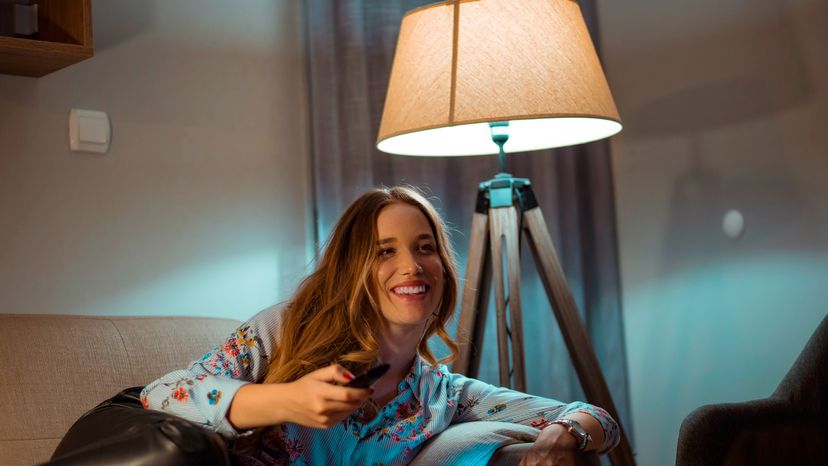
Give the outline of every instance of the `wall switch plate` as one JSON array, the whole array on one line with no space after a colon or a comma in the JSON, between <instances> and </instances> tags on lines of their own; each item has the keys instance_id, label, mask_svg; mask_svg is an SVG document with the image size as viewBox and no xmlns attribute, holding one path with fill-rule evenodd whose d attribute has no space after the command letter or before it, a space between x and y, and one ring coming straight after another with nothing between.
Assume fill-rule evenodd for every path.
<instances>
[{"instance_id":1,"label":"wall switch plate","mask_svg":"<svg viewBox=\"0 0 828 466\"><path fill-rule=\"evenodd\" d=\"M69 132L70 150L77 151L101 153L106 153L109 149L111 137L111 130L109 118L105 112L88 110L72 109L69 116Z\"/></svg>"}]
</instances>

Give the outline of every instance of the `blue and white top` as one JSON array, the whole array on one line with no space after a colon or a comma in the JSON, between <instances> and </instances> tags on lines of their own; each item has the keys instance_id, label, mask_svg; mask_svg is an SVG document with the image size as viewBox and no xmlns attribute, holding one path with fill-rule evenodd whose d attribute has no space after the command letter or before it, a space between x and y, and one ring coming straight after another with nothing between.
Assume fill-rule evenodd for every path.
<instances>
[{"instance_id":1,"label":"blue and white top","mask_svg":"<svg viewBox=\"0 0 828 466\"><path fill-rule=\"evenodd\" d=\"M563 403L556 400L529 395L449 372L445 365L432 366L417 355L408 374L398 386L398 394L370 421L362 424L359 410L338 424L326 429L317 429L289 423L270 430L262 438L262 453L255 457L236 458L239 463L254 465L287 465L344 464L387 465L407 464L415 457L425 441L453 424L472 421L501 421L542 428L550 421L576 411L594 416L603 428L604 444L597 447L599 453L605 453L619 443L619 426L605 410L583 402ZM185 369L173 371L147 385L140 394L144 408L166 411L213 429L229 440L245 434L236 430L225 417L237 389L248 383L259 383L265 379L275 339L279 336L283 305L276 305L261 312L242 325L224 342ZM486 463L499 445L480 444L472 456ZM286 446L287 454L279 453L277 438Z\"/></svg>"}]
</instances>

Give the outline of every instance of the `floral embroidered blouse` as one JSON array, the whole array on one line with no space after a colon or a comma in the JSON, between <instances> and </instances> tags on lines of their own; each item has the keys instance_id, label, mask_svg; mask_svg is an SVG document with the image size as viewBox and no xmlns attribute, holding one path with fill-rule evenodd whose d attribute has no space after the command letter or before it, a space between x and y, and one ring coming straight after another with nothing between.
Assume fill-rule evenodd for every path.
<instances>
[{"instance_id":1,"label":"floral embroidered blouse","mask_svg":"<svg viewBox=\"0 0 828 466\"><path fill-rule=\"evenodd\" d=\"M576 411L593 415L603 428L604 444L597 447L600 454L608 451L619 442L619 428L607 411L583 402L564 403L494 386L481 381L450 372L445 365L432 366L417 355L409 373L398 386L398 395L381 409L374 419L362 424L360 409L340 423L327 429L316 429L294 424L285 424L269 431L262 437L262 453L256 457L237 458L238 463L253 465L289 464L294 465L335 464L396 465L410 463L426 440L456 423L475 421L503 421L541 428L550 421ZM244 434L233 427L225 417L237 389L246 384L261 382L266 374L273 343L271 336L279 336L282 305L276 305L261 312L240 327L224 342L184 369L171 372L147 385L140 394L144 408L167 411L215 430L229 440ZM286 445L287 455L278 452L276 436ZM488 447L487 459L497 447Z\"/></svg>"}]
</instances>

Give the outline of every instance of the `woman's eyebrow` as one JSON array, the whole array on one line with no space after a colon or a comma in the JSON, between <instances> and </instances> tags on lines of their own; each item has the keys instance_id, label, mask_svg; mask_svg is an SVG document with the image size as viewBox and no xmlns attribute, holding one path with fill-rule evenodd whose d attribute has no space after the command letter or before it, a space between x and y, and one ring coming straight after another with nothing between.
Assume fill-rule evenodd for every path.
<instances>
[{"instance_id":1,"label":"woman's eyebrow","mask_svg":"<svg viewBox=\"0 0 828 466\"><path fill-rule=\"evenodd\" d=\"M378 240L377 245L381 246L387 244L394 243L398 241L396 237L388 237L390 238L385 238ZM434 240L434 236L430 233L424 233L417 236L415 240L420 241L425 239L430 240Z\"/></svg>"}]
</instances>

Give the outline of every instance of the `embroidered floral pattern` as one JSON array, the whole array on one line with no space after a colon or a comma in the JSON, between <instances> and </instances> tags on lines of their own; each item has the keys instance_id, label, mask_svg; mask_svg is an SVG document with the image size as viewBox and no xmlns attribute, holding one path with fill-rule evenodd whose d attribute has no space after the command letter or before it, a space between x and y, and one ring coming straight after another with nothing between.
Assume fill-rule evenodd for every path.
<instances>
[{"instance_id":1,"label":"embroidered floral pattern","mask_svg":"<svg viewBox=\"0 0 828 466\"><path fill-rule=\"evenodd\" d=\"M455 384L449 380L446 384L446 391L447 403L449 407L460 409L461 407L459 402L460 396L460 392ZM458 413L459 415L463 413Z\"/></svg>"},{"instance_id":2,"label":"embroidered floral pattern","mask_svg":"<svg viewBox=\"0 0 828 466\"><path fill-rule=\"evenodd\" d=\"M415 404L410 402L406 402L399 405L396 410L396 418L399 419L409 418L415 414L417 408Z\"/></svg>"},{"instance_id":3,"label":"embroidered floral pattern","mask_svg":"<svg viewBox=\"0 0 828 466\"><path fill-rule=\"evenodd\" d=\"M346 418L343 422L344 427L346 433L350 433L354 438L360 438L361 428L361 424L356 420L362 416L364 407L360 407L354 414Z\"/></svg>"},{"instance_id":4,"label":"embroidered floral pattern","mask_svg":"<svg viewBox=\"0 0 828 466\"><path fill-rule=\"evenodd\" d=\"M189 394L187 390L183 387L178 387L172 391L172 397L180 402L186 402L189 396Z\"/></svg>"},{"instance_id":5,"label":"embroidered floral pattern","mask_svg":"<svg viewBox=\"0 0 828 466\"><path fill-rule=\"evenodd\" d=\"M470 396L463 402L458 402L457 407L456 416L460 417L468 410L470 410L477 406L480 402L480 398L476 396Z\"/></svg>"},{"instance_id":6,"label":"embroidered floral pattern","mask_svg":"<svg viewBox=\"0 0 828 466\"><path fill-rule=\"evenodd\" d=\"M207 393L208 403L211 405L217 405L221 397L222 393L220 390L214 389Z\"/></svg>"},{"instance_id":7,"label":"embroidered floral pattern","mask_svg":"<svg viewBox=\"0 0 828 466\"><path fill-rule=\"evenodd\" d=\"M186 378L181 378L172 383L165 383L164 386L171 387L170 395L163 399L161 405L161 409L164 410L170 406L170 398L177 400L180 403L186 403L190 397L194 383L193 378L185 377Z\"/></svg>"},{"instance_id":8,"label":"embroidered floral pattern","mask_svg":"<svg viewBox=\"0 0 828 466\"><path fill-rule=\"evenodd\" d=\"M289 436L287 427L283 424L275 428L271 428L267 430L263 437L263 441L261 446L262 450L257 457L249 456L235 457L233 462L248 466L273 466L277 465L308 466L308 462L304 455L306 451L305 447L298 438ZM284 451L280 449L284 446Z\"/></svg>"},{"instance_id":9,"label":"embroidered floral pattern","mask_svg":"<svg viewBox=\"0 0 828 466\"><path fill-rule=\"evenodd\" d=\"M541 430L548 426L552 420L554 420L551 416L547 416L547 412L541 412L537 417L537 419L530 422L531 426Z\"/></svg>"},{"instance_id":10,"label":"embroidered floral pattern","mask_svg":"<svg viewBox=\"0 0 828 466\"><path fill-rule=\"evenodd\" d=\"M487 411L487 414L492 415L501 412L507 408L507 404L498 404L493 407Z\"/></svg>"},{"instance_id":11,"label":"embroidered floral pattern","mask_svg":"<svg viewBox=\"0 0 828 466\"><path fill-rule=\"evenodd\" d=\"M254 349L260 353L260 363L267 364L268 359L263 342L250 325L246 325L236 330L223 344L203 356L200 362L214 374L229 377L238 378L250 375Z\"/></svg>"},{"instance_id":12,"label":"embroidered floral pattern","mask_svg":"<svg viewBox=\"0 0 828 466\"><path fill-rule=\"evenodd\" d=\"M588 414L597 419L602 428L605 440L605 445L611 445L613 446L619 442L620 436L620 431L618 425L608 413L602 408L584 403L578 403L578 409L575 411ZM599 451L602 452L599 446Z\"/></svg>"},{"instance_id":13,"label":"embroidered floral pattern","mask_svg":"<svg viewBox=\"0 0 828 466\"><path fill-rule=\"evenodd\" d=\"M288 439L285 443L288 455L291 461L294 461L300 457L304 451L304 446L300 443L298 439Z\"/></svg>"},{"instance_id":14,"label":"embroidered floral pattern","mask_svg":"<svg viewBox=\"0 0 828 466\"><path fill-rule=\"evenodd\" d=\"M383 418L380 422L378 428L367 434L363 441L373 437L377 443L388 438L395 443L407 444L403 453L411 453L411 445L418 446L433 434L426 428L429 418L423 408L414 401L410 401L400 401L396 402L384 410Z\"/></svg>"}]
</instances>

